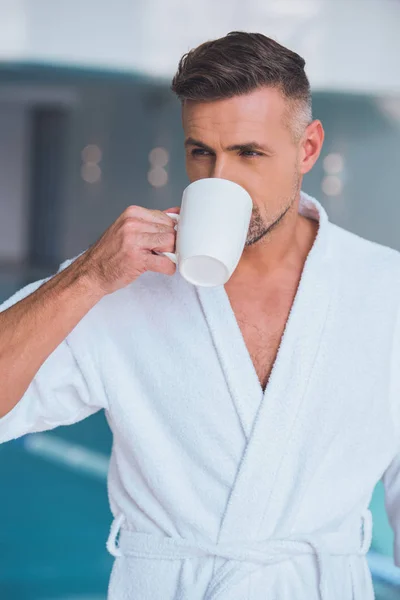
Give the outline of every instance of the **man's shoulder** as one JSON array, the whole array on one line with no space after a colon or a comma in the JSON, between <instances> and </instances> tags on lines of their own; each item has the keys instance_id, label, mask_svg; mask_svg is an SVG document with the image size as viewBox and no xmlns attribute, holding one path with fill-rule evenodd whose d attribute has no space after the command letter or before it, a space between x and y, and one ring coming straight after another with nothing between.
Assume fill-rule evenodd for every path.
<instances>
[{"instance_id":1,"label":"man's shoulder","mask_svg":"<svg viewBox=\"0 0 400 600\"><path fill-rule=\"evenodd\" d=\"M331 237L335 254L346 258L350 263L354 261L355 263L368 260L374 263L379 262L393 268L400 268L400 251L389 246L363 237L344 228L330 222L329 225Z\"/></svg>"},{"instance_id":2,"label":"man's shoulder","mask_svg":"<svg viewBox=\"0 0 400 600\"><path fill-rule=\"evenodd\" d=\"M384 244L368 239L337 225L330 222L329 224L332 254L335 260L338 264L343 275L347 275L355 284L364 278L375 285L389 286L390 289L398 288L400 291L400 252L393 248Z\"/></svg>"},{"instance_id":3,"label":"man's shoulder","mask_svg":"<svg viewBox=\"0 0 400 600\"><path fill-rule=\"evenodd\" d=\"M77 330L82 332L88 328L92 330L99 326L103 327L106 322L111 322L115 325L134 321L139 322L143 319L148 319L148 315L155 315L160 312L167 314L172 306L176 305L178 301L187 300L188 289L193 287L184 280L177 271L172 276L157 272L145 271L132 282L110 294L104 295L91 310L83 318ZM60 265L57 272L62 271L74 262L82 253L74 257L64 260Z\"/></svg>"},{"instance_id":4,"label":"man's shoulder","mask_svg":"<svg viewBox=\"0 0 400 600\"><path fill-rule=\"evenodd\" d=\"M114 298L118 298L118 292L130 292L130 290L134 289L136 294L143 293L153 294L163 290L164 291L171 290L177 287L183 278L179 277L169 276L162 273L150 271L146 271L131 283L110 295L109 296ZM86 250L71 258L64 260L59 266L57 274L69 266L86 251Z\"/></svg>"}]
</instances>

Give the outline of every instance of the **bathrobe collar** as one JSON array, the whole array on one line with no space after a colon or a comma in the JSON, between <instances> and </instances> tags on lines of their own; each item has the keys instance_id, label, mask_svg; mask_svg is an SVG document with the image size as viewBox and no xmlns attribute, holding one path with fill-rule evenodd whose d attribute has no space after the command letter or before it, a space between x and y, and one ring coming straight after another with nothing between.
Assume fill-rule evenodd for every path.
<instances>
[{"instance_id":1,"label":"bathrobe collar","mask_svg":"<svg viewBox=\"0 0 400 600\"><path fill-rule=\"evenodd\" d=\"M268 502L281 459L296 423L296 418L306 393L327 316L333 282L333 270L329 250L329 222L326 212L317 200L302 192L300 198L299 211L302 215L319 220L319 228L313 245L306 259L296 295L287 322L265 392L263 391L240 329L223 285L210 288L196 286L196 291L215 345L216 354L224 373L234 408L237 412L247 443L235 483L232 490L221 527L219 541L229 541L231 534L236 538L257 539L262 523L268 515ZM263 535L272 535L274 531L263 528Z\"/></svg>"},{"instance_id":2,"label":"bathrobe collar","mask_svg":"<svg viewBox=\"0 0 400 600\"><path fill-rule=\"evenodd\" d=\"M282 384L280 377L291 366L287 359L293 359L295 344L299 344L300 349L304 339L317 341L326 312L330 283L327 269L328 223L327 213L318 201L301 191L299 213L306 217L319 221L319 228L313 245L305 262L297 293L292 306L274 365L264 393L242 335L227 294L223 285L210 288L195 286L201 304L207 321L228 386L245 434L249 438L257 410L264 401L270 404L279 392ZM306 357L302 355L294 366L296 372L302 357L306 363Z\"/></svg>"}]
</instances>

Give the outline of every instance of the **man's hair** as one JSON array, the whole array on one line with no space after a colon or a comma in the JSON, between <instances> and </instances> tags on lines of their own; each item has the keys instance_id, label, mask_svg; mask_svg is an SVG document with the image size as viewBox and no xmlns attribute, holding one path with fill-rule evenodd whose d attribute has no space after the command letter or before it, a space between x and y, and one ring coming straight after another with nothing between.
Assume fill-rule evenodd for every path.
<instances>
[{"instance_id":1,"label":"man's hair","mask_svg":"<svg viewBox=\"0 0 400 600\"><path fill-rule=\"evenodd\" d=\"M240 31L232 31L224 37L205 42L183 55L171 85L171 89L178 97L183 105L185 100L208 101L230 98L234 96L243 95L262 87L278 88L288 101L289 109L287 116L295 138L299 140L305 128L312 120L311 94L309 81L304 70L305 60L299 55L260 33L252 33Z\"/></svg>"}]
</instances>

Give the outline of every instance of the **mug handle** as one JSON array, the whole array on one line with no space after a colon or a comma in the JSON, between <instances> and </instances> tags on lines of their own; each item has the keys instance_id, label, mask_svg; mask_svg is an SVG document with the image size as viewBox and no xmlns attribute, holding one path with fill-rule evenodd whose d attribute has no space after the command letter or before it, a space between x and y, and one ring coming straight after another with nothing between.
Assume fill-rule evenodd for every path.
<instances>
[{"instance_id":1,"label":"mug handle","mask_svg":"<svg viewBox=\"0 0 400 600\"><path fill-rule=\"evenodd\" d=\"M173 263L177 264L177 257L175 253L165 252L158 252L154 250L153 251L154 253L158 255L163 255L170 259ZM174 213L164 213L166 214L172 218L178 223L180 218L180 214ZM176 224L174 228L176 232L177 230L177 226Z\"/></svg>"}]
</instances>

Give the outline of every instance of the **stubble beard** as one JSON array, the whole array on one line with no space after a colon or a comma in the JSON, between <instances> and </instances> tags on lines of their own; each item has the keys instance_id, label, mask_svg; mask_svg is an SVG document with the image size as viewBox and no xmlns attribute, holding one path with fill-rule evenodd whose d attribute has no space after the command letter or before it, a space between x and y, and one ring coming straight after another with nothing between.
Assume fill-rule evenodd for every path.
<instances>
[{"instance_id":1,"label":"stubble beard","mask_svg":"<svg viewBox=\"0 0 400 600\"><path fill-rule=\"evenodd\" d=\"M300 190L300 174L296 171L294 179L291 196L289 198L282 202L284 208L277 218L276 218L269 224L265 223L258 206L253 206L253 209L247 236L245 246L247 247L253 245L263 238L265 238L272 230L276 228L293 205L297 197Z\"/></svg>"}]
</instances>

